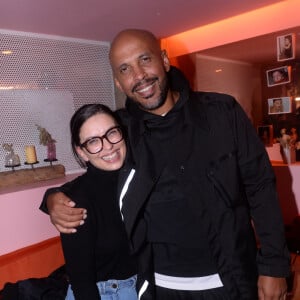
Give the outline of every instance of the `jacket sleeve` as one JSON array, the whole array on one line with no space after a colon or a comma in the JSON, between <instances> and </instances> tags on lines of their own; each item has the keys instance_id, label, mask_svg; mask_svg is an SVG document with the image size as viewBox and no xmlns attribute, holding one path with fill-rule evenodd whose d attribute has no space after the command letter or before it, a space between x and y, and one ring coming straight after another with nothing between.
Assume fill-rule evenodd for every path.
<instances>
[{"instance_id":1,"label":"jacket sleeve","mask_svg":"<svg viewBox=\"0 0 300 300\"><path fill-rule=\"evenodd\" d=\"M97 264L95 255L96 243L97 237L101 235L97 230L97 225L95 219L96 218L94 213L97 209L86 201L87 196L84 188L76 188L70 195L79 205L83 205L88 209L89 217L83 225L79 227L75 234L65 234L61 233L61 239L67 271L75 298L79 300L100 300L100 295L96 283L97 282L96 273L96 268Z\"/></svg>"},{"instance_id":2,"label":"jacket sleeve","mask_svg":"<svg viewBox=\"0 0 300 300\"><path fill-rule=\"evenodd\" d=\"M289 276L290 268L290 257L285 238L284 226L276 188L276 182L274 172L267 153L253 126L245 113L236 101L234 105L232 120L238 158L239 168L251 215L260 246L257 257L258 273L262 275L277 277L285 277Z\"/></svg>"},{"instance_id":3,"label":"jacket sleeve","mask_svg":"<svg viewBox=\"0 0 300 300\"><path fill-rule=\"evenodd\" d=\"M76 178L72 181L68 182L61 186L47 189L44 195L41 203L39 209L45 213L48 214L47 202L48 196L54 193L58 192L62 192L68 194L69 192L76 183L78 179Z\"/></svg>"}]
</instances>

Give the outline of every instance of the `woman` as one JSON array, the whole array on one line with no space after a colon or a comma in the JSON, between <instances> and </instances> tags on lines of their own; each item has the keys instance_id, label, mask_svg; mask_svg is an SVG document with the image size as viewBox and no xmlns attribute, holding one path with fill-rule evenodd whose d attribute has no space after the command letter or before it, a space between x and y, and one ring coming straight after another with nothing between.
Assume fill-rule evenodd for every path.
<instances>
[{"instance_id":1,"label":"woman","mask_svg":"<svg viewBox=\"0 0 300 300\"><path fill-rule=\"evenodd\" d=\"M288 35L284 37L284 44L282 48L281 57L281 59L288 59L293 58L292 40L292 36L290 35Z\"/></svg>"},{"instance_id":2,"label":"woman","mask_svg":"<svg viewBox=\"0 0 300 300\"><path fill-rule=\"evenodd\" d=\"M87 172L70 183L65 184L69 187L63 191L74 201L78 207L85 207L89 216L75 234L61 234L62 245L66 263L67 272L70 279L70 285L67 293L66 300L78 299L87 300L109 299L130 300L137 299L135 287L137 270L135 257L129 255L129 246L118 203L117 192L117 182L119 171L124 162L126 154L126 146L123 133L113 112L106 106L99 104L88 104L77 110L70 121L72 151L79 163L87 167Z\"/></svg>"}]
</instances>

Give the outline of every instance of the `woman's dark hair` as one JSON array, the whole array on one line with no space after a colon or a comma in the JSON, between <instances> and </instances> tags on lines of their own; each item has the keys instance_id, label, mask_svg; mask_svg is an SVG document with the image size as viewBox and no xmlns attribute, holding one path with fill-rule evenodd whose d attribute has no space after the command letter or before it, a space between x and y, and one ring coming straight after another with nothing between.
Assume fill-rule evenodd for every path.
<instances>
[{"instance_id":1,"label":"woman's dark hair","mask_svg":"<svg viewBox=\"0 0 300 300\"><path fill-rule=\"evenodd\" d=\"M74 156L77 161L82 167L86 167L85 163L80 157L76 151L76 146L80 146L80 137L79 137L81 126L82 128L83 123L91 117L97 114L105 114L110 116L115 121L117 125L120 125L120 121L116 113L111 110L108 106L102 104L97 103L93 104L88 104L84 105L77 110L73 115L70 122L71 142L72 149Z\"/></svg>"},{"instance_id":2,"label":"woman's dark hair","mask_svg":"<svg viewBox=\"0 0 300 300\"><path fill-rule=\"evenodd\" d=\"M292 42L292 36L291 35L288 35L284 36L284 39L288 39L291 44Z\"/></svg>"}]
</instances>

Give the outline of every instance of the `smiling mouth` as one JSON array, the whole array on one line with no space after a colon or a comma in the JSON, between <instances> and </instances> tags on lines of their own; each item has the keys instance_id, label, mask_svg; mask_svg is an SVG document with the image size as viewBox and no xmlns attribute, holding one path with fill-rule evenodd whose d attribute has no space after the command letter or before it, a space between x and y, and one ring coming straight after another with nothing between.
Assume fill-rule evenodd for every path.
<instances>
[{"instance_id":1,"label":"smiling mouth","mask_svg":"<svg viewBox=\"0 0 300 300\"><path fill-rule=\"evenodd\" d=\"M150 78L152 79L147 79L140 82L135 85L132 90L133 93L146 94L150 91L151 91L155 83L158 79L159 78Z\"/></svg>"},{"instance_id":2,"label":"smiling mouth","mask_svg":"<svg viewBox=\"0 0 300 300\"><path fill-rule=\"evenodd\" d=\"M154 86L154 81L151 85L146 87L142 89L136 90L136 92L140 93L144 93L150 90L151 89L152 89L153 84Z\"/></svg>"},{"instance_id":3,"label":"smiling mouth","mask_svg":"<svg viewBox=\"0 0 300 300\"><path fill-rule=\"evenodd\" d=\"M105 161L109 162L113 161L119 157L118 151L114 151L114 152L108 155L102 156L102 159Z\"/></svg>"}]
</instances>

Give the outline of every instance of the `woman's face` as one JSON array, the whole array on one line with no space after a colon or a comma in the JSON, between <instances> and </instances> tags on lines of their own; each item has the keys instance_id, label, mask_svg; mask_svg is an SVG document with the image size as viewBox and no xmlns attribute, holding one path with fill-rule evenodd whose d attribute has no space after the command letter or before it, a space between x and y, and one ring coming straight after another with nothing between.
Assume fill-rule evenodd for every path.
<instances>
[{"instance_id":1,"label":"woman's face","mask_svg":"<svg viewBox=\"0 0 300 300\"><path fill-rule=\"evenodd\" d=\"M289 38L287 36L284 40L285 44L285 48L289 48L291 46L291 42Z\"/></svg>"},{"instance_id":2,"label":"woman's face","mask_svg":"<svg viewBox=\"0 0 300 300\"><path fill-rule=\"evenodd\" d=\"M282 74L278 71L274 71L272 74L273 80L275 83L279 82L283 80L283 78Z\"/></svg>"},{"instance_id":3,"label":"woman's face","mask_svg":"<svg viewBox=\"0 0 300 300\"><path fill-rule=\"evenodd\" d=\"M116 170L122 167L125 159L126 153L126 145L124 139L119 142L115 144L112 144L106 140L108 139L102 138L103 146L101 151L95 154L90 153L83 147L75 147L78 154L84 161L89 162L96 167L103 170L110 171ZM91 117L85 121L81 127L79 135L81 144L94 137L102 137L106 134L108 130L118 125L112 117L108 115L103 113L99 113Z\"/></svg>"}]
</instances>

